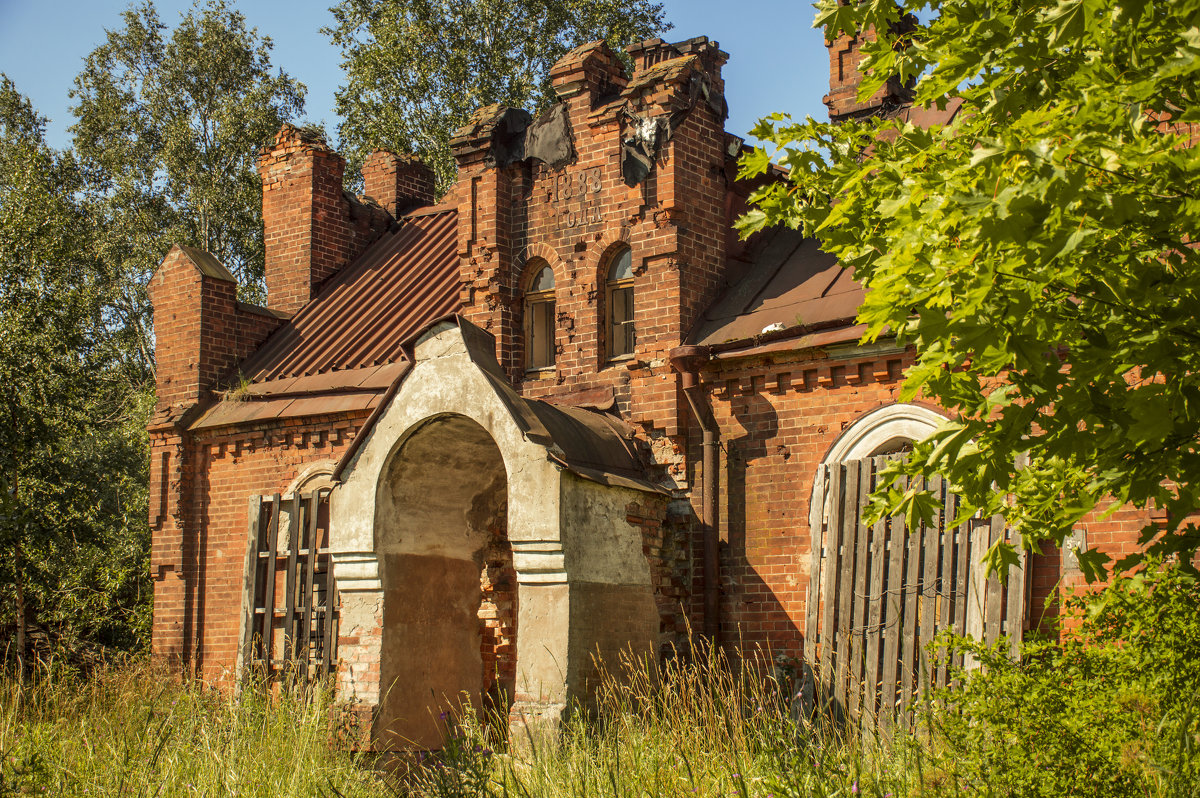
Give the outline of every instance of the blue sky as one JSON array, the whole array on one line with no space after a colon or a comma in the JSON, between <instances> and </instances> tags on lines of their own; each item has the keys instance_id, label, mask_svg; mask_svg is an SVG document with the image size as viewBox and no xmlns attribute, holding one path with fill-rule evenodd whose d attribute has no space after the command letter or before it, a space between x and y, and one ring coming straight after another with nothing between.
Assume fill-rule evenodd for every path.
<instances>
[{"instance_id":1,"label":"blue sky","mask_svg":"<svg viewBox=\"0 0 1200 798\"><path fill-rule=\"evenodd\" d=\"M798 0L664 0L668 18L676 26L663 37L674 41L701 35L717 40L731 58L725 69L727 99L731 113L726 129L744 136L760 117L775 111L826 119L826 111L820 100L827 89L828 63L821 33L811 28L814 12L809 3ZM116 28L129 0L91 0L51 4L34 0L0 0L0 67L33 102L39 112L50 119L48 137L50 145L61 148L70 143L67 129L72 121L68 93L87 53L104 40L104 28ZM338 52L318 30L333 21L328 9L333 0L240 0L232 3L246 15L249 24L274 41L273 63L307 85L306 116L334 133L338 120L333 111L333 97L341 79ZM189 0L157 0L160 16L171 27L191 4Z\"/></svg>"}]
</instances>

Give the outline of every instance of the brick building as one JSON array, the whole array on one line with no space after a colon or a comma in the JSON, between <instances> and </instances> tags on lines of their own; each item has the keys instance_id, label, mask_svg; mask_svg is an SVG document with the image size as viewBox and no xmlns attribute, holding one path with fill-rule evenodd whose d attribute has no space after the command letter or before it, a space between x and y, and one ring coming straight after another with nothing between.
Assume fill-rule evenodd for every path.
<instances>
[{"instance_id":1,"label":"brick building","mask_svg":"<svg viewBox=\"0 0 1200 798\"><path fill-rule=\"evenodd\" d=\"M206 253L177 245L152 281L158 346L158 404L151 428L155 652L218 684L233 679L255 648L268 660L306 657L325 623L324 652L335 664L340 695L372 717L376 746L435 745L442 728L434 710L455 700L500 703L517 719L555 718L573 700L585 700L598 663L625 651L659 653L695 629L744 649L760 646L843 673L842 689L919 670L920 650L855 634L909 618L920 638L945 625L996 635L1034 625L1071 563L1053 551L1028 559L1008 589L984 582L971 566L971 542L1006 533L989 518L900 538L903 528L863 529L853 513L882 458L932 430L943 417L936 407L895 401L910 353L887 343L860 346L854 317L862 292L847 271L794 231L774 229L742 243L732 228L754 186L735 177L742 141L724 131L723 51L703 37L672 45L655 39L630 48L634 74L601 42L574 49L550 73L560 102L535 119L515 108L483 107L452 140L459 180L435 203L431 171L413 159L377 151L364 165L364 198L343 192L343 161L322 142L286 126L261 156L269 308L241 304L230 272ZM865 104L855 100L857 41L831 42L831 117L903 113L919 124L942 122L954 113L911 110L905 86L889 85ZM1130 513L1086 525L1087 544L1117 551L1130 544L1143 520Z\"/></svg>"}]
</instances>

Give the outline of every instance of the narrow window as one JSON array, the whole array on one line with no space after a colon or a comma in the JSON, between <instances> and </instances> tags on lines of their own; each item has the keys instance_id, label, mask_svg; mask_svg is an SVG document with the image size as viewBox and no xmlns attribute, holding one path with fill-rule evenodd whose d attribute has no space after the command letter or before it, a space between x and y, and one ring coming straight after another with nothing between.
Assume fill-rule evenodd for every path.
<instances>
[{"instance_id":1,"label":"narrow window","mask_svg":"<svg viewBox=\"0 0 1200 798\"><path fill-rule=\"evenodd\" d=\"M613 359L633 354L635 342L634 311L634 280L632 268L632 254L630 249L624 248L613 257L609 267L606 283L606 294L608 358Z\"/></svg>"},{"instance_id":2,"label":"narrow window","mask_svg":"<svg viewBox=\"0 0 1200 798\"><path fill-rule=\"evenodd\" d=\"M553 367L555 362L555 298L554 293L555 283L553 271L549 265L543 265L534 275L525 294L524 307L526 343L526 369L537 370Z\"/></svg>"}]
</instances>

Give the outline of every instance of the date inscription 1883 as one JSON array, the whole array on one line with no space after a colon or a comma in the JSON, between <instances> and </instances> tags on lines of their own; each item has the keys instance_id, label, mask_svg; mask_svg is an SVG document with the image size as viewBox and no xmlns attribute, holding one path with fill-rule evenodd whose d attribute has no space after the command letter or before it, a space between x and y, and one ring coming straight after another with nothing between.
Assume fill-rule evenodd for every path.
<instances>
[{"instance_id":1,"label":"date inscription 1883","mask_svg":"<svg viewBox=\"0 0 1200 798\"><path fill-rule=\"evenodd\" d=\"M601 169L597 167L578 172L559 175L556 179L551 200L556 211L567 228L574 228L602 221L599 197L601 190Z\"/></svg>"}]
</instances>

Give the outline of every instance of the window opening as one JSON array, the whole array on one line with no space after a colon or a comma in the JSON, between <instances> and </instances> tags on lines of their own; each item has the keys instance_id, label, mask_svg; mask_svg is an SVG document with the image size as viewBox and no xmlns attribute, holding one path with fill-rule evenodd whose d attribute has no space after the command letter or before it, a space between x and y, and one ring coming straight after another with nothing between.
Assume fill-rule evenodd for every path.
<instances>
[{"instance_id":1,"label":"window opening","mask_svg":"<svg viewBox=\"0 0 1200 798\"><path fill-rule=\"evenodd\" d=\"M630 248L623 248L611 261L606 282L606 300L608 333L607 337L609 360L632 355L634 351L635 341L634 302L634 277L632 267L632 254Z\"/></svg>"},{"instance_id":2,"label":"window opening","mask_svg":"<svg viewBox=\"0 0 1200 798\"><path fill-rule=\"evenodd\" d=\"M555 280L552 268L547 263L535 273L525 294L526 370L539 370L553 367L555 363Z\"/></svg>"}]
</instances>

